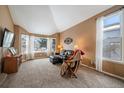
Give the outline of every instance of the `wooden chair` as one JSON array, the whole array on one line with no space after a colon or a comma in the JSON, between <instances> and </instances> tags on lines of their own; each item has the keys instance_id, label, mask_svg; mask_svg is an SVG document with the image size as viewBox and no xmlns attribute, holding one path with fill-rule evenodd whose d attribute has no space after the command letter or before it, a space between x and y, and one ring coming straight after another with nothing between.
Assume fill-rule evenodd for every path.
<instances>
[{"instance_id":1,"label":"wooden chair","mask_svg":"<svg viewBox=\"0 0 124 93\"><path fill-rule=\"evenodd\" d=\"M81 55L85 54L80 50L76 50L74 53L74 55L69 58L69 59L64 62L63 63L61 67L61 71L60 74L62 77L68 75L66 76L70 76L72 78L73 77L77 78L76 73L79 67L80 62L81 58Z\"/></svg>"}]
</instances>

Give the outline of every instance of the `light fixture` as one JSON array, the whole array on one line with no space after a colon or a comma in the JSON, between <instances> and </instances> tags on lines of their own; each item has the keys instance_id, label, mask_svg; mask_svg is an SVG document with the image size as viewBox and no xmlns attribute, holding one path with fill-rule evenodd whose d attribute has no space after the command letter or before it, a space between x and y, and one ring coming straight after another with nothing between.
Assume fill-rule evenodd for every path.
<instances>
[{"instance_id":1,"label":"light fixture","mask_svg":"<svg viewBox=\"0 0 124 93\"><path fill-rule=\"evenodd\" d=\"M63 50L63 46L61 45L56 46L58 47L59 52Z\"/></svg>"},{"instance_id":2,"label":"light fixture","mask_svg":"<svg viewBox=\"0 0 124 93\"><path fill-rule=\"evenodd\" d=\"M63 47L60 45L58 45L59 50L61 48Z\"/></svg>"},{"instance_id":3,"label":"light fixture","mask_svg":"<svg viewBox=\"0 0 124 93\"><path fill-rule=\"evenodd\" d=\"M62 49L64 48L60 48L60 51L64 50Z\"/></svg>"},{"instance_id":4,"label":"light fixture","mask_svg":"<svg viewBox=\"0 0 124 93\"><path fill-rule=\"evenodd\" d=\"M74 45L74 49L78 49L78 45Z\"/></svg>"}]
</instances>

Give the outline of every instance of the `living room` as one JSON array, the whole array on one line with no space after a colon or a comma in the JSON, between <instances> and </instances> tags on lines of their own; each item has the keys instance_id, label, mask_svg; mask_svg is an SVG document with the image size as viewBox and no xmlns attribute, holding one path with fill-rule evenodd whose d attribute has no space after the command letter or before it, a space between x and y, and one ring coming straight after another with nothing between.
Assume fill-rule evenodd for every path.
<instances>
[{"instance_id":1,"label":"living room","mask_svg":"<svg viewBox=\"0 0 124 93\"><path fill-rule=\"evenodd\" d=\"M62 5L4 5L0 5L0 41L1 45L0 50L0 87L5 88L9 87L12 88L33 88L31 87L40 88L46 87L49 88L53 87L55 88L59 87L60 88L66 87L67 88L80 88L78 87L85 88L94 88L92 87L98 88L119 87L124 88L124 81L123 47L123 31L124 27L123 26L123 22L124 12L123 5ZM72 72L75 76L66 78L62 75L61 71L63 71L64 64L68 59L72 55L76 54L75 50L80 50L82 55L80 59L80 65L78 68L76 73ZM62 54L64 50L65 54Z\"/></svg>"}]
</instances>

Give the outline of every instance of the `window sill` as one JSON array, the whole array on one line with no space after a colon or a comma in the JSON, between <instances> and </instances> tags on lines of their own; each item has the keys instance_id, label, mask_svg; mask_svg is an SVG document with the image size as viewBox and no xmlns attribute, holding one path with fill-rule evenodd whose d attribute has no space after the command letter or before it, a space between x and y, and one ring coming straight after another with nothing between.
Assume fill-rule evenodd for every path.
<instances>
[{"instance_id":1,"label":"window sill","mask_svg":"<svg viewBox=\"0 0 124 93\"><path fill-rule=\"evenodd\" d=\"M109 59L103 58L103 61L107 61L112 63L123 64L124 66L124 62L122 61L118 61Z\"/></svg>"},{"instance_id":2,"label":"window sill","mask_svg":"<svg viewBox=\"0 0 124 93\"><path fill-rule=\"evenodd\" d=\"M46 53L48 52L42 51L32 51L35 53Z\"/></svg>"}]
</instances>

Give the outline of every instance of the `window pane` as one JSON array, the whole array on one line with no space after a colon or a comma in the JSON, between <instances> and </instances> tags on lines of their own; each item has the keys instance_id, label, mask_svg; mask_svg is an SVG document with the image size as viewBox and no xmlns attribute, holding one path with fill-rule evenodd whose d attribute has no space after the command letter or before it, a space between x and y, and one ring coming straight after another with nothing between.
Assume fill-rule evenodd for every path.
<instances>
[{"instance_id":1,"label":"window pane","mask_svg":"<svg viewBox=\"0 0 124 93\"><path fill-rule=\"evenodd\" d=\"M104 27L106 27L118 24L120 23L120 15L116 15L109 17L105 18L103 24L104 22Z\"/></svg>"},{"instance_id":2,"label":"window pane","mask_svg":"<svg viewBox=\"0 0 124 93\"><path fill-rule=\"evenodd\" d=\"M51 42L51 54L54 55L55 51L56 43L56 39L52 39Z\"/></svg>"},{"instance_id":3,"label":"window pane","mask_svg":"<svg viewBox=\"0 0 124 93\"><path fill-rule=\"evenodd\" d=\"M29 36L27 35L22 34L21 37L21 53L28 53L28 49L29 41Z\"/></svg>"},{"instance_id":4,"label":"window pane","mask_svg":"<svg viewBox=\"0 0 124 93\"><path fill-rule=\"evenodd\" d=\"M24 53L25 53L26 49L26 35L21 35L21 52Z\"/></svg>"},{"instance_id":5,"label":"window pane","mask_svg":"<svg viewBox=\"0 0 124 93\"><path fill-rule=\"evenodd\" d=\"M55 39L52 39L52 50L54 53L55 49Z\"/></svg>"},{"instance_id":6,"label":"window pane","mask_svg":"<svg viewBox=\"0 0 124 93\"><path fill-rule=\"evenodd\" d=\"M121 36L120 29L116 30L106 31L104 31L103 36L103 57L106 58L110 59L115 60L121 61L122 55L121 56L122 52L121 54L122 50L120 49L122 49L121 45L123 45L121 43L122 39L121 41Z\"/></svg>"},{"instance_id":7,"label":"window pane","mask_svg":"<svg viewBox=\"0 0 124 93\"><path fill-rule=\"evenodd\" d=\"M35 51L39 51L46 52L47 50L47 39L43 38L41 38L37 37L36 39L35 37L34 44L34 49Z\"/></svg>"}]
</instances>

